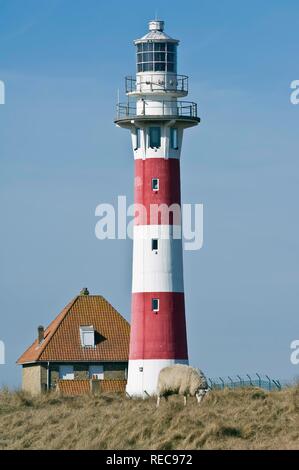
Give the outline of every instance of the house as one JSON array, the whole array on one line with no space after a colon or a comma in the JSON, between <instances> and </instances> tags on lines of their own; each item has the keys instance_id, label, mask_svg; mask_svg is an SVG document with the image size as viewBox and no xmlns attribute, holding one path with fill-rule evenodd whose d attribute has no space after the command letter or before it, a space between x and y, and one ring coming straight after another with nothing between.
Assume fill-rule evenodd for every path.
<instances>
[{"instance_id":1,"label":"house","mask_svg":"<svg viewBox=\"0 0 299 470\"><path fill-rule=\"evenodd\" d=\"M16 362L22 366L22 389L35 395L46 390L57 389L66 394L73 395L95 390L112 391L124 391L127 377L130 327L128 322L100 295L90 295L85 287L61 312L46 329L40 326L36 340L22 355Z\"/></svg>"}]
</instances>

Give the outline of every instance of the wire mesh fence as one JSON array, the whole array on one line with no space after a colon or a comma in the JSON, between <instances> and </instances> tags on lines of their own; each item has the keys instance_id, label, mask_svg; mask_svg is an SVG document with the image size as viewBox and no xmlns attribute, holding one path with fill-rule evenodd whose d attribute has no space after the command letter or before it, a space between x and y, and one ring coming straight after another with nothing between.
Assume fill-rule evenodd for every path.
<instances>
[{"instance_id":1,"label":"wire mesh fence","mask_svg":"<svg viewBox=\"0 0 299 470\"><path fill-rule=\"evenodd\" d=\"M253 375L246 374L244 377L238 375L234 377L226 376L228 377L208 378L209 386L212 389L221 389L228 388L232 389L246 387L258 387L270 391L281 390L282 386L281 382L277 379L270 378L268 375L261 375L256 373Z\"/></svg>"}]
</instances>

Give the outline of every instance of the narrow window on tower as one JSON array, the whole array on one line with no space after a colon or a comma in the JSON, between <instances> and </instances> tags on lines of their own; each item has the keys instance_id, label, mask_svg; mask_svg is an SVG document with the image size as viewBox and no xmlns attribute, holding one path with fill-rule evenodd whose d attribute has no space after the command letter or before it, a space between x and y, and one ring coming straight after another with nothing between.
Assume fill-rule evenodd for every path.
<instances>
[{"instance_id":1,"label":"narrow window on tower","mask_svg":"<svg viewBox=\"0 0 299 470\"><path fill-rule=\"evenodd\" d=\"M157 312L159 311L159 299L157 298L152 298L152 311L156 313Z\"/></svg>"},{"instance_id":2,"label":"narrow window on tower","mask_svg":"<svg viewBox=\"0 0 299 470\"><path fill-rule=\"evenodd\" d=\"M159 179L157 178L152 178L152 190L154 191L158 191L159 189Z\"/></svg>"},{"instance_id":3,"label":"narrow window on tower","mask_svg":"<svg viewBox=\"0 0 299 470\"><path fill-rule=\"evenodd\" d=\"M149 130L149 147L152 148L160 148L161 146L161 128L159 127L150 127Z\"/></svg>"},{"instance_id":4,"label":"narrow window on tower","mask_svg":"<svg viewBox=\"0 0 299 470\"><path fill-rule=\"evenodd\" d=\"M136 128L136 145L135 150L138 150L140 148L141 144L141 130L140 128Z\"/></svg>"},{"instance_id":5,"label":"narrow window on tower","mask_svg":"<svg viewBox=\"0 0 299 470\"><path fill-rule=\"evenodd\" d=\"M152 251L157 252L158 250L158 239L152 239Z\"/></svg>"},{"instance_id":6,"label":"narrow window on tower","mask_svg":"<svg viewBox=\"0 0 299 470\"><path fill-rule=\"evenodd\" d=\"M176 128L170 128L170 138L171 148L177 150L178 150L178 129Z\"/></svg>"}]
</instances>

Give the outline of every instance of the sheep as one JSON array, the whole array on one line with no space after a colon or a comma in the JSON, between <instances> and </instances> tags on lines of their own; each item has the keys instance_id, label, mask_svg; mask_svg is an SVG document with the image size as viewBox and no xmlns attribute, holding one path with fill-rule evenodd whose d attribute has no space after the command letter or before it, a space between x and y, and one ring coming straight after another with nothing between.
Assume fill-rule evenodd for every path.
<instances>
[{"instance_id":1,"label":"sheep","mask_svg":"<svg viewBox=\"0 0 299 470\"><path fill-rule=\"evenodd\" d=\"M157 394L157 408L160 403L160 398L164 396L167 401L169 395L175 394L184 395L184 404L186 407L187 401L187 395L196 396L199 405L208 390L208 383L203 373L199 370L187 365L175 364L175 365L166 367L161 370L158 377Z\"/></svg>"}]
</instances>

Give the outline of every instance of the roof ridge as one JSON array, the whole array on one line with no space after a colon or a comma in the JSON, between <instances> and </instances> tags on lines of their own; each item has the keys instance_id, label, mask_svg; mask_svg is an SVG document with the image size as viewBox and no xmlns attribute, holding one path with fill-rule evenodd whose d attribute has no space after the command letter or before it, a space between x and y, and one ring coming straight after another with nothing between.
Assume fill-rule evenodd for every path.
<instances>
[{"instance_id":1,"label":"roof ridge","mask_svg":"<svg viewBox=\"0 0 299 470\"><path fill-rule=\"evenodd\" d=\"M77 296L67 304L55 318L46 328L45 331L45 335L53 323L55 323L61 314L62 317L60 321L58 321L58 324L53 329L53 331L50 331L48 335L41 344L40 346L40 350L36 359L37 362L40 358L41 354L42 354L59 327L69 312L70 310L76 302L79 296ZM26 352L30 349L37 343L37 339L35 339L35 340L27 350L18 358L17 363L20 363L20 361Z\"/></svg>"},{"instance_id":2,"label":"roof ridge","mask_svg":"<svg viewBox=\"0 0 299 470\"><path fill-rule=\"evenodd\" d=\"M125 320L126 323L130 326L130 324L128 320L121 315L115 307L113 307L113 306L105 297L101 296L109 305L117 314L117 315L123 319L121 320Z\"/></svg>"},{"instance_id":3,"label":"roof ridge","mask_svg":"<svg viewBox=\"0 0 299 470\"><path fill-rule=\"evenodd\" d=\"M55 334L67 316L70 312L70 311L81 296L77 295L60 313L51 323L48 327L47 330L51 325L51 324L55 322L60 315L62 315L62 317L58 323L56 327L55 326L53 330L50 334L48 339L47 337L47 342L44 342L43 346L40 351L37 360L41 358L42 353L44 353L52 338ZM63 315L63 313L64 309L65 311Z\"/></svg>"}]
</instances>

